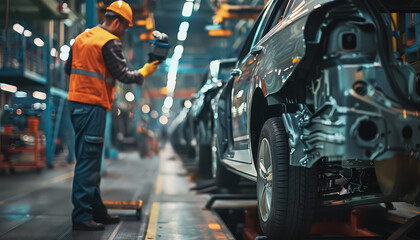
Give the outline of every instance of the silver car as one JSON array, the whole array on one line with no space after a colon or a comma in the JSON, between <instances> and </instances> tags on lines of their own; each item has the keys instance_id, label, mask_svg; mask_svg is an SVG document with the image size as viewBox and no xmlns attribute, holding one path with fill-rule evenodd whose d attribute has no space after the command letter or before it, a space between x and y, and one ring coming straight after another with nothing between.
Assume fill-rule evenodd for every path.
<instances>
[{"instance_id":1,"label":"silver car","mask_svg":"<svg viewBox=\"0 0 420 240\"><path fill-rule=\"evenodd\" d=\"M383 1L327 0L273 0L268 2L245 42L230 82L219 92L213 105L217 130L213 137L213 170L216 180L229 181L228 172L257 182L258 209L261 226L267 236L274 239L302 239L309 232L317 203L328 205L341 203L362 204L398 200L420 204L420 90L416 78L416 72L410 64L403 62L392 44L390 18L380 11L420 11L420 1Z\"/></svg>"}]
</instances>

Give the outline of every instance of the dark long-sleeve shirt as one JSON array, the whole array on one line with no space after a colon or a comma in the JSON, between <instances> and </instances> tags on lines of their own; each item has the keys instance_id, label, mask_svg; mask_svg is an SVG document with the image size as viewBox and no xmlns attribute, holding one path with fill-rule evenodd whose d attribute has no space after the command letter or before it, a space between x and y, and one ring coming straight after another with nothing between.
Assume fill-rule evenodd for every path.
<instances>
[{"instance_id":1,"label":"dark long-sleeve shirt","mask_svg":"<svg viewBox=\"0 0 420 240\"><path fill-rule=\"evenodd\" d=\"M144 82L144 78L142 74L137 70L133 71L129 71L127 66L126 61L122 53L122 44L120 40L115 39L107 42L102 48L102 53L105 64L107 68L114 78L121 82L128 84L132 83L141 84ZM69 76L71 72L72 60L72 51L70 51L69 57L65 64L65 71ZM108 31L106 28L101 25L99 26Z\"/></svg>"}]
</instances>

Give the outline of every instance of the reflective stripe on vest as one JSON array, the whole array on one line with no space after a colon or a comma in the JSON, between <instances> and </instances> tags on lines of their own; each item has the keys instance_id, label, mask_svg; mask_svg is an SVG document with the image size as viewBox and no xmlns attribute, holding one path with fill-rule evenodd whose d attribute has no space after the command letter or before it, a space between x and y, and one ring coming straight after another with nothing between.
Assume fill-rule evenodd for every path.
<instances>
[{"instance_id":1,"label":"reflective stripe on vest","mask_svg":"<svg viewBox=\"0 0 420 240\"><path fill-rule=\"evenodd\" d=\"M87 70L81 69L72 69L71 72L73 74L77 74L90 77L101 79L105 79L104 78L103 74ZM105 81L108 83L113 84L113 78L107 77L106 76Z\"/></svg>"}]
</instances>

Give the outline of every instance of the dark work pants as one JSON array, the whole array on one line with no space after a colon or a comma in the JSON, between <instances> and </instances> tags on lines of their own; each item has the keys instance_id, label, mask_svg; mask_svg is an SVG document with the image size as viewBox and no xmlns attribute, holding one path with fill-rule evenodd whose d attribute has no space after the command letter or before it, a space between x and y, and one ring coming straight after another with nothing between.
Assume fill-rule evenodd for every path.
<instances>
[{"instance_id":1,"label":"dark work pants","mask_svg":"<svg viewBox=\"0 0 420 240\"><path fill-rule=\"evenodd\" d=\"M72 122L75 133L75 142L76 164L74 172L72 195L72 200L74 207L72 214L72 218L73 222L81 222L103 217L108 213L102 201L100 194L100 174L104 136L106 117L106 109L102 107L75 102L69 102L69 107Z\"/></svg>"}]
</instances>

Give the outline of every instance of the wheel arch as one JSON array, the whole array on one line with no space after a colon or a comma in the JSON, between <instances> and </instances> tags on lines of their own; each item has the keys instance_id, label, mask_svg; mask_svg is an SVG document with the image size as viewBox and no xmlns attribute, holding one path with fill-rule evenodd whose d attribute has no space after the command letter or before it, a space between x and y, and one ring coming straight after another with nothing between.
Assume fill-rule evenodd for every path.
<instances>
[{"instance_id":1,"label":"wheel arch","mask_svg":"<svg viewBox=\"0 0 420 240\"><path fill-rule=\"evenodd\" d=\"M283 105L279 103L269 103L268 97L265 97L261 88L256 88L253 93L251 102L250 129L250 143L253 161L255 165L258 154L258 148L260 135L264 124L269 118L274 117L281 117L283 110Z\"/></svg>"}]
</instances>

